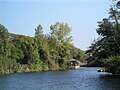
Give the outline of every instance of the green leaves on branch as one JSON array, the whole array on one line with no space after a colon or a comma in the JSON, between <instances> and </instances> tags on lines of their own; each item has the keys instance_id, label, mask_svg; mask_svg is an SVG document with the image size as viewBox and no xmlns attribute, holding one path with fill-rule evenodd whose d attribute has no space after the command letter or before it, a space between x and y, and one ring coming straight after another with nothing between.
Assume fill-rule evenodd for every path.
<instances>
[{"instance_id":1,"label":"green leaves on branch","mask_svg":"<svg viewBox=\"0 0 120 90\"><path fill-rule=\"evenodd\" d=\"M71 57L70 53L71 47L72 36L70 35L71 29L68 25L67 23L58 23L60 22L55 23L55 24L50 26L51 34L51 38L53 38L55 40L56 44L55 46L54 46L56 50L54 50L58 52L56 52L59 57L56 57L57 60L60 67L67 68L65 66L67 62L67 59L68 61Z\"/></svg>"},{"instance_id":2,"label":"green leaves on branch","mask_svg":"<svg viewBox=\"0 0 120 90\"><path fill-rule=\"evenodd\" d=\"M120 56L113 56L111 57L107 58L109 59L104 59L104 61L103 61L108 71L115 74L119 74L120 72Z\"/></svg>"},{"instance_id":3,"label":"green leaves on branch","mask_svg":"<svg viewBox=\"0 0 120 90\"><path fill-rule=\"evenodd\" d=\"M4 26L0 24L0 73L10 73L20 71L34 71L49 70L62 69L66 69L68 64L67 64L69 59L74 58L80 60L82 59L84 55L80 49L74 47L71 42L72 42L71 29L68 25L69 24L65 23L56 22L55 24L50 26L50 34L45 35L42 29L43 29L41 25L38 25L36 29L35 30L35 35L34 37L26 36L22 35L10 34Z\"/></svg>"},{"instance_id":4,"label":"green leaves on branch","mask_svg":"<svg viewBox=\"0 0 120 90\"><path fill-rule=\"evenodd\" d=\"M120 11L118 7L120 2L118 0L117 4L116 4L110 8L109 15L109 17L108 18L104 18L102 21L98 22L98 26L97 30L96 30L99 36L99 38L93 42L89 48L86 53L90 54L89 55L89 56L88 60L95 61L101 61L99 62L104 61L100 64L104 64L108 67L105 68L109 69L109 72L116 73L120 73L119 67L120 69L120 64L118 64L120 59L119 60L120 52L120 22L119 24L120 20Z\"/></svg>"}]
</instances>

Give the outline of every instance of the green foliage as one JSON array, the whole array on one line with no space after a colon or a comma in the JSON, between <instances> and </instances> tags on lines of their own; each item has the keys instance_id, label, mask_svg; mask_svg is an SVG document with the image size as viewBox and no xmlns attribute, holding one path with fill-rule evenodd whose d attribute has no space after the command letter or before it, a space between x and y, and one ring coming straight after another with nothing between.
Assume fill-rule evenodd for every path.
<instances>
[{"instance_id":1,"label":"green foliage","mask_svg":"<svg viewBox=\"0 0 120 90\"><path fill-rule=\"evenodd\" d=\"M38 36L43 34L42 28L41 24L40 26L39 24L35 30L35 36Z\"/></svg>"},{"instance_id":2,"label":"green foliage","mask_svg":"<svg viewBox=\"0 0 120 90\"><path fill-rule=\"evenodd\" d=\"M57 54L57 57L56 58L58 63L61 68L66 68L65 65L66 67L67 61L68 60L71 58L70 49L71 51L71 43L70 42L72 41L72 37L70 36L71 28L67 25L69 24L64 23L60 23L58 22L56 23L55 24L50 26L51 34L51 38L55 41L53 42L57 44L54 45L54 48L52 48L53 52Z\"/></svg>"},{"instance_id":3,"label":"green foliage","mask_svg":"<svg viewBox=\"0 0 120 90\"><path fill-rule=\"evenodd\" d=\"M120 74L120 56L115 56L111 57L107 58L109 59L104 59L104 61L103 61L105 65L107 70L112 73L116 74Z\"/></svg>"},{"instance_id":4,"label":"green foliage","mask_svg":"<svg viewBox=\"0 0 120 90\"><path fill-rule=\"evenodd\" d=\"M3 74L8 73L12 73L17 70L18 70L19 66L19 64L18 64L16 59L20 58L18 57L16 57L15 54L17 52L13 51L16 49L12 47L14 46L12 43L11 38L10 40L10 35L8 31L4 26L0 24L0 73Z\"/></svg>"},{"instance_id":5,"label":"green foliage","mask_svg":"<svg viewBox=\"0 0 120 90\"><path fill-rule=\"evenodd\" d=\"M89 48L90 49L85 52L88 53L89 57L88 56L88 61L99 61L101 65L104 64L109 68L109 72L116 73L120 73L119 68L120 68L120 64L117 63L119 63L120 49L120 22L119 24L120 18L119 19L120 15L120 11L118 7L119 3L119 1L117 4L113 5L110 9L109 14L109 18L104 18L102 21L98 22L98 29L96 30L99 36L99 38L93 42Z\"/></svg>"},{"instance_id":6,"label":"green foliage","mask_svg":"<svg viewBox=\"0 0 120 90\"><path fill-rule=\"evenodd\" d=\"M43 69L44 62L43 62L40 60L38 60L38 61L31 64L31 70L34 71L42 71Z\"/></svg>"},{"instance_id":7,"label":"green foliage","mask_svg":"<svg viewBox=\"0 0 120 90\"><path fill-rule=\"evenodd\" d=\"M80 49L73 46L72 45L71 51L70 51L73 59L79 60L80 62L84 62L86 57L86 55L84 51L80 50Z\"/></svg>"},{"instance_id":8,"label":"green foliage","mask_svg":"<svg viewBox=\"0 0 120 90\"><path fill-rule=\"evenodd\" d=\"M0 73L11 73L19 71L19 72L32 71L52 70L61 69L66 69L68 64L68 60L72 58L73 58L80 60L81 62L84 57L84 52L79 49L75 47L71 44L72 38L71 34L70 36L71 29L68 25L67 23L60 23L58 22L53 25L50 26L50 30L51 30L50 34L48 35L43 34L42 26L40 25L39 24L35 30L35 36L33 37L21 35L14 34L10 34L7 30L3 25L0 25L0 65Z\"/></svg>"}]
</instances>

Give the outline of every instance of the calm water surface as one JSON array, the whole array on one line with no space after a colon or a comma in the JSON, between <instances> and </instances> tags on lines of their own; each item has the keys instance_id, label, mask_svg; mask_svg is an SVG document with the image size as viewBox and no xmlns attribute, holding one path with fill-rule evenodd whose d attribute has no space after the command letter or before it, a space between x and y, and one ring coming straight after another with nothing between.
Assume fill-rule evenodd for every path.
<instances>
[{"instance_id":1,"label":"calm water surface","mask_svg":"<svg viewBox=\"0 0 120 90\"><path fill-rule=\"evenodd\" d=\"M0 90L120 90L120 76L114 76L108 73L100 73L96 71L100 68L86 68L84 67L79 70L75 70L61 71L51 71L47 72L33 73L29 73L15 74L0 76Z\"/></svg>"}]
</instances>

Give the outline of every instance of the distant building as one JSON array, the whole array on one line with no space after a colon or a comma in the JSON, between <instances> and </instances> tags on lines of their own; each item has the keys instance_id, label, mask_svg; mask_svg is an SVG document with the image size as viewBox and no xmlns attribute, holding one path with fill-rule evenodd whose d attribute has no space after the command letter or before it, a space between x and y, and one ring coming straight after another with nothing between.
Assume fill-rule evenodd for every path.
<instances>
[{"instance_id":1,"label":"distant building","mask_svg":"<svg viewBox=\"0 0 120 90\"><path fill-rule=\"evenodd\" d=\"M72 69L79 69L80 67L80 61L79 61L75 59L73 59L69 60L70 64L69 62L69 68Z\"/></svg>"}]
</instances>

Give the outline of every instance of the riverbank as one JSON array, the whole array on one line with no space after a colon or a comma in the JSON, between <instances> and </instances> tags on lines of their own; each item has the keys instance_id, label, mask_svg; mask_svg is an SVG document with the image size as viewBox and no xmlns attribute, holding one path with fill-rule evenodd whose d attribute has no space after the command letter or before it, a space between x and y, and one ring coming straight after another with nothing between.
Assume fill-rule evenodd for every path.
<instances>
[{"instance_id":1,"label":"riverbank","mask_svg":"<svg viewBox=\"0 0 120 90\"><path fill-rule=\"evenodd\" d=\"M28 73L35 72L40 72L53 71L64 71L69 69L59 68L50 68L46 67L38 68L34 69L36 68L31 68L29 65L25 64L24 65L20 65L19 68L20 69L14 70L9 70L11 69L3 70L0 74L1 75L11 74L18 73L27 73L30 72Z\"/></svg>"}]
</instances>

